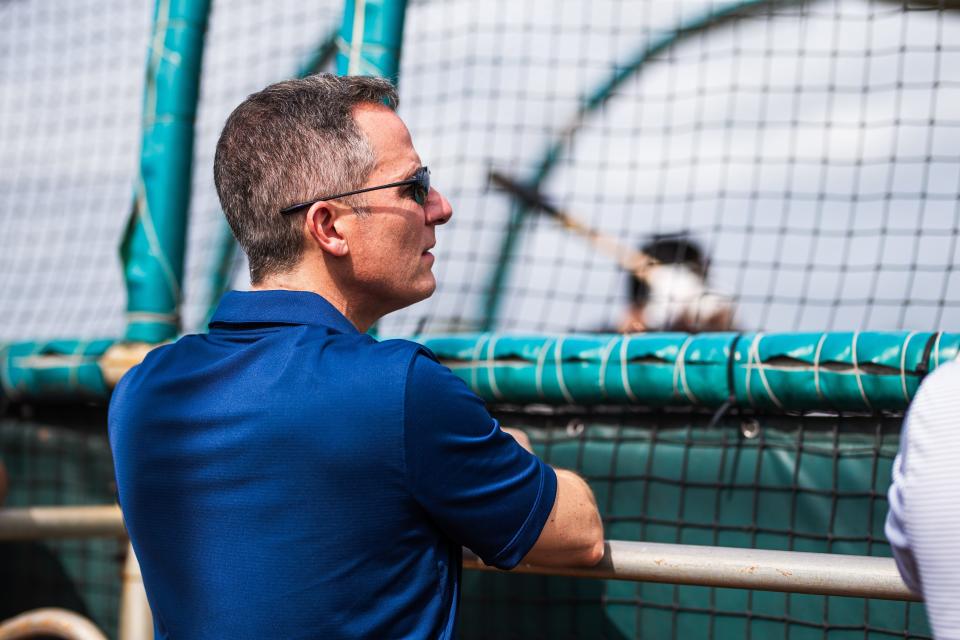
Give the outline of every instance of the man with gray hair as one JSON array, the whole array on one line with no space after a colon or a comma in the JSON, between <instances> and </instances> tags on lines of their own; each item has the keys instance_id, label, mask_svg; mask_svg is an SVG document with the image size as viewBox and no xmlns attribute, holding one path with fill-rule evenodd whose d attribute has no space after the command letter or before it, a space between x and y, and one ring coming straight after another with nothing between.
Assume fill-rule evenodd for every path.
<instances>
[{"instance_id":1,"label":"man with gray hair","mask_svg":"<svg viewBox=\"0 0 960 640\"><path fill-rule=\"evenodd\" d=\"M396 110L396 90L383 79L322 75L275 84L247 98L229 117L217 147L214 174L224 213L249 259L253 291L227 293L204 334L188 336L154 351L119 382L111 402L109 422L120 504L142 571L159 638L451 638L455 635L463 545L489 563L506 570L523 561L544 565L593 565L603 556L603 531L590 487L572 472L553 469L534 456L524 434L500 428L475 395L424 347L401 339L378 342L364 332L383 315L429 297L437 285L432 271L436 229L453 216L449 202L435 189Z\"/></svg>"}]
</instances>

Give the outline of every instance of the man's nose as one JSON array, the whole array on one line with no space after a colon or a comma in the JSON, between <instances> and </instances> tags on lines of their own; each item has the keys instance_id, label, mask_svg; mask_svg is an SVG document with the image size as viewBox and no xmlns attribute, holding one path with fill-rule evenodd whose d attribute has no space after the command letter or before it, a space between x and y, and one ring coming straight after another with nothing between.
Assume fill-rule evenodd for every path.
<instances>
[{"instance_id":1,"label":"man's nose","mask_svg":"<svg viewBox=\"0 0 960 640\"><path fill-rule=\"evenodd\" d=\"M427 224L434 225L441 225L447 223L453 214L452 206L446 198L436 189L431 187L425 206L426 218Z\"/></svg>"}]
</instances>

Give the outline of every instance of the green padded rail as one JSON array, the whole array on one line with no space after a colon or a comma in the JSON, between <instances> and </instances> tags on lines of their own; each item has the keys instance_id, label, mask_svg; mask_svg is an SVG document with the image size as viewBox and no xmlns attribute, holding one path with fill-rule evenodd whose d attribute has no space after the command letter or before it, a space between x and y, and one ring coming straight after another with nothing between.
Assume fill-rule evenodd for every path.
<instances>
[{"instance_id":1,"label":"green padded rail","mask_svg":"<svg viewBox=\"0 0 960 640\"><path fill-rule=\"evenodd\" d=\"M692 334L675 333L521 336L498 334L464 334L424 337L419 340L483 399L493 403L539 403L559 405L619 405L697 407L715 408L728 404L774 414L786 411L852 411L857 412L902 411L907 407L925 373L957 357L960 347L960 334L932 332L833 332L829 333L714 333ZM104 399L110 394L98 360L115 341L106 339L90 341L64 340L0 345L0 379L3 396L10 400L81 399Z\"/></svg>"},{"instance_id":2,"label":"green padded rail","mask_svg":"<svg viewBox=\"0 0 960 640\"><path fill-rule=\"evenodd\" d=\"M191 181L194 130L204 38L210 6L209 0L159 0L156 5L152 39L148 59L143 111L143 132L139 177L135 189L134 204L120 248L128 296L126 340L154 343L174 337L180 330L180 305Z\"/></svg>"},{"instance_id":3,"label":"green padded rail","mask_svg":"<svg viewBox=\"0 0 960 640\"><path fill-rule=\"evenodd\" d=\"M24 342L0 345L0 400L8 400L79 401L103 399L109 397L110 389L104 379L99 362L104 353L117 341L109 339L93 340L55 340L43 342Z\"/></svg>"},{"instance_id":4,"label":"green padded rail","mask_svg":"<svg viewBox=\"0 0 960 640\"><path fill-rule=\"evenodd\" d=\"M958 356L960 334L917 332L826 333L705 333L701 334L663 333L612 335L517 336L486 333L425 337L421 341L480 396L490 402L595 405L693 406L715 408L728 403L762 412L814 410L841 411L901 411L907 407L925 373Z\"/></svg>"}]
</instances>

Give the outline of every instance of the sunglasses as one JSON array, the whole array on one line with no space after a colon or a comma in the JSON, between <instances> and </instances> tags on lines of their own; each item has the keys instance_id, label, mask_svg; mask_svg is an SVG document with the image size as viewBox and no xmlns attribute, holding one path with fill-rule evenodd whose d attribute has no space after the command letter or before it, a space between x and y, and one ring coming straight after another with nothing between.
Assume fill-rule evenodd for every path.
<instances>
[{"instance_id":1,"label":"sunglasses","mask_svg":"<svg viewBox=\"0 0 960 640\"><path fill-rule=\"evenodd\" d=\"M430 171L426 166L418 168L413 177L402 181L321 197L313 200L292 205L279 210L281 214L288 214L310 206L317 202L333 200L344 197L363 193L371 191L410 185L410 196L421 206L425 206L430 189Z\"/></svg>"}]
</instances>

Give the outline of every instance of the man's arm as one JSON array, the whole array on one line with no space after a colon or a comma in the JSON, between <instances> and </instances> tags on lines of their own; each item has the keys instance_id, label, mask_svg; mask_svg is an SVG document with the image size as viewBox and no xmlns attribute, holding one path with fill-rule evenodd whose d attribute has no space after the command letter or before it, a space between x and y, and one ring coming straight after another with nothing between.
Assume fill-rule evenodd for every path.
<instances>
[{"instance_id":1,"label":"man's arm","mask_svg":"<svg viewBox=\"0 0 960 640\"><path fill-rule=\"evenodd\" d=\"M602 559L604 552L604 536L602 523L593 493L585 481L572 471L554 468L557 478L557 491L554 503L549 517L532 549L527 554L521 562L545 566L593 566ZM533 453L529 440L524 432L511 428L502 428L509 434L525 449Z\"/></svg>"}]
</instances>

